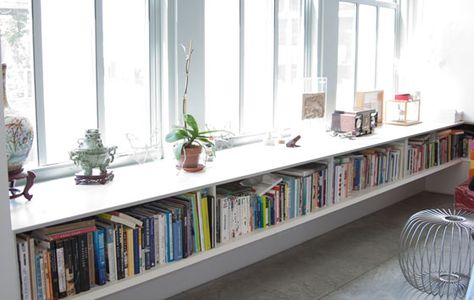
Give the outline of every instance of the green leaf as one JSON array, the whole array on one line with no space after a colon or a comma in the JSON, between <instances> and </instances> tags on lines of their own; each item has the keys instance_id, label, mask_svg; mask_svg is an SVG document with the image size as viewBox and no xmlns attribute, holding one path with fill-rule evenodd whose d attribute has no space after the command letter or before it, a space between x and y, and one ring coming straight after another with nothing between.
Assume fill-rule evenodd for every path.
<instances>
[{"instance_id":1,"label":"green leaf","mask_svg":"<svg viewBox=\"0 0 474 300\"><path fill-rule=\"evenodd\" d=\"M195 137L199 135L199 128L195 119L191 114L186 114L184 117L185 123L189 125L191 127L193 136Z\"/></svg>"},{"instance_id":2,"label":"green leaf","mask_svg":"<svg viewBox=\"0 0 474 300\"><path fill-rule=\"evenodd\" d=\"M207 144L214 144L214 142L210 140L206 137L202 136L198 136L196 139Z\"/></svg>"},{"instance_id":3,"label":"green leaf","mask_svg":"<svg viewBox=\"0 0 474 300\"><path fill-rule=\"evenodd\" d=\"M186 129L180 128L173 128L171 132L167 134L165 138L166 142L171 142L169 143L176 142L176 141L190 138L190 134L189 133Z\"/></svg>"},{"instance_id":4,"label":"green leaf","mask_svg":"<svg viewBox=\"0 0 474 300\"><path fill-rule=\"evenodd\" d=\"M182 143L178 143L174 145L174 151L175 157L178 161L181 158L182 150L185 143L181 142Z\"/></svg>"},{"instance_id":5,"label":"green leaf","mask_svg":"<svg viewBox=\"0 0 474 300\"><path fill-rule=\"evenodd\" d=\"M202 136L203 135L207 135L215 133L220 133L222 134L235 135L231 132L226 130L211 130L207 131L202 131L198 134Z\"/></svg>"}]
</instances>

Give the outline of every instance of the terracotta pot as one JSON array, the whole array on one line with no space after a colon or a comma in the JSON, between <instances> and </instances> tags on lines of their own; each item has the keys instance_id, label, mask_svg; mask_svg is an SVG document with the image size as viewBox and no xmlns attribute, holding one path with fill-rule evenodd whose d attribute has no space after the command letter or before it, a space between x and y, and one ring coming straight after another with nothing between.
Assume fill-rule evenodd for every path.
<instances>
[{"instance_id":1,"label":"terracotta pot","mask_svg":"<svg viewBox=\"0 0 474 300\"><path fill-rule=\"evenodd\" d=\"M179 164L182 168L187 169L193 169L198 168L199 164L199 158L202 151L202 146L198 145L192 145L183 148L183 152L180 159Z\"/></svg>"}]
</instances>

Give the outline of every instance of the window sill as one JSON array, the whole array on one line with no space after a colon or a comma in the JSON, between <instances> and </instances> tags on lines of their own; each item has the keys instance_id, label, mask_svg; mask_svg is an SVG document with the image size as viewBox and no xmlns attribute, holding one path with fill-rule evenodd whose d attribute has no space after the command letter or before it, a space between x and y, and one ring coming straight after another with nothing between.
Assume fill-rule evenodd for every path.
<instances>
[{"instance_id":1,"label":"window sill","mask_svg":"<svg viewBox=\"0 0 474 300\"><path fill-rule=\"evenodd\" d=\"M385 125L372 135L361 137L354 140L335 138L324 132L311 134L302 132L301 147L295 148L288 148L283 145L265 146L260 143L219 151L214 162L208 164L201 173L187 173L176 169L175 159L165 159L139 165L134 165L113 169L115 176L113 181L105 185L76 185L72 176L35 184L30 192L35 196L30 202L20 198L10 202L10 208L13 232L18 233L94 215L99 213L123 208L192 191L242 179L314 161L348 153L417 135L458 125L463 123L423 123L407 127L390 126Z\"/></svg>"}]
</instances>

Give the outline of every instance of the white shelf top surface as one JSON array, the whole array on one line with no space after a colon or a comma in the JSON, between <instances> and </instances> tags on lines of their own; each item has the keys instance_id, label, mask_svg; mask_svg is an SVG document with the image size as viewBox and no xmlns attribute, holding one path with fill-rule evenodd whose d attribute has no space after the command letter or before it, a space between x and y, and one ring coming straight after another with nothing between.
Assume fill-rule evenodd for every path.
<instances>
[{"instance_id":1,"label":"white shelf top surface","mask_svg":"<svg viewBox=\"0 0 474 300\"><path fill-rule=\"evenodd\" d=\"M10 207L13 232L18 233L94 215L99 213L127 207L199 189L277 170L317 160L339 155L421 134L454 126L462 123L425 123L404 127L388 125L376 129L374 134L350 140L330 136L327 132L303 133L298 143L302 147L288 148L283 145L273 146L265 146L260 143L219 151L214 162L209 163L203 171L197 173L177 172L175 160L166 159L144 164L112 169L115 175L114 181L104 185L76 185L73 176L35 184L31 191L34 196L30 203L24 199L15 199L10 202Z\"/></svg>"}]
</instances>

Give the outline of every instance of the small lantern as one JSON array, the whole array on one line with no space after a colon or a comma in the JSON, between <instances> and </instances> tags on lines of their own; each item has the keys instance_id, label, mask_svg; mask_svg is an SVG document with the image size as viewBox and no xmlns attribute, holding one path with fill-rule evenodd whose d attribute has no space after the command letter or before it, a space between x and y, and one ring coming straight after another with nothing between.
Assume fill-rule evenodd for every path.
<instances>
[{"instance_id":1,"label":"small lantern","mask_svg":"<svg viewBox=\"0 0 474 300\"><path fill-rule=\"evenodd\" d=\"M416 124L421 123L420 118L420 100L418 95L412 96L409 94L403 94L401 95L396 95L394 100L389 100L386 102L385 123L388 124L407 126Z\"/></svg>"}]
</instances>

